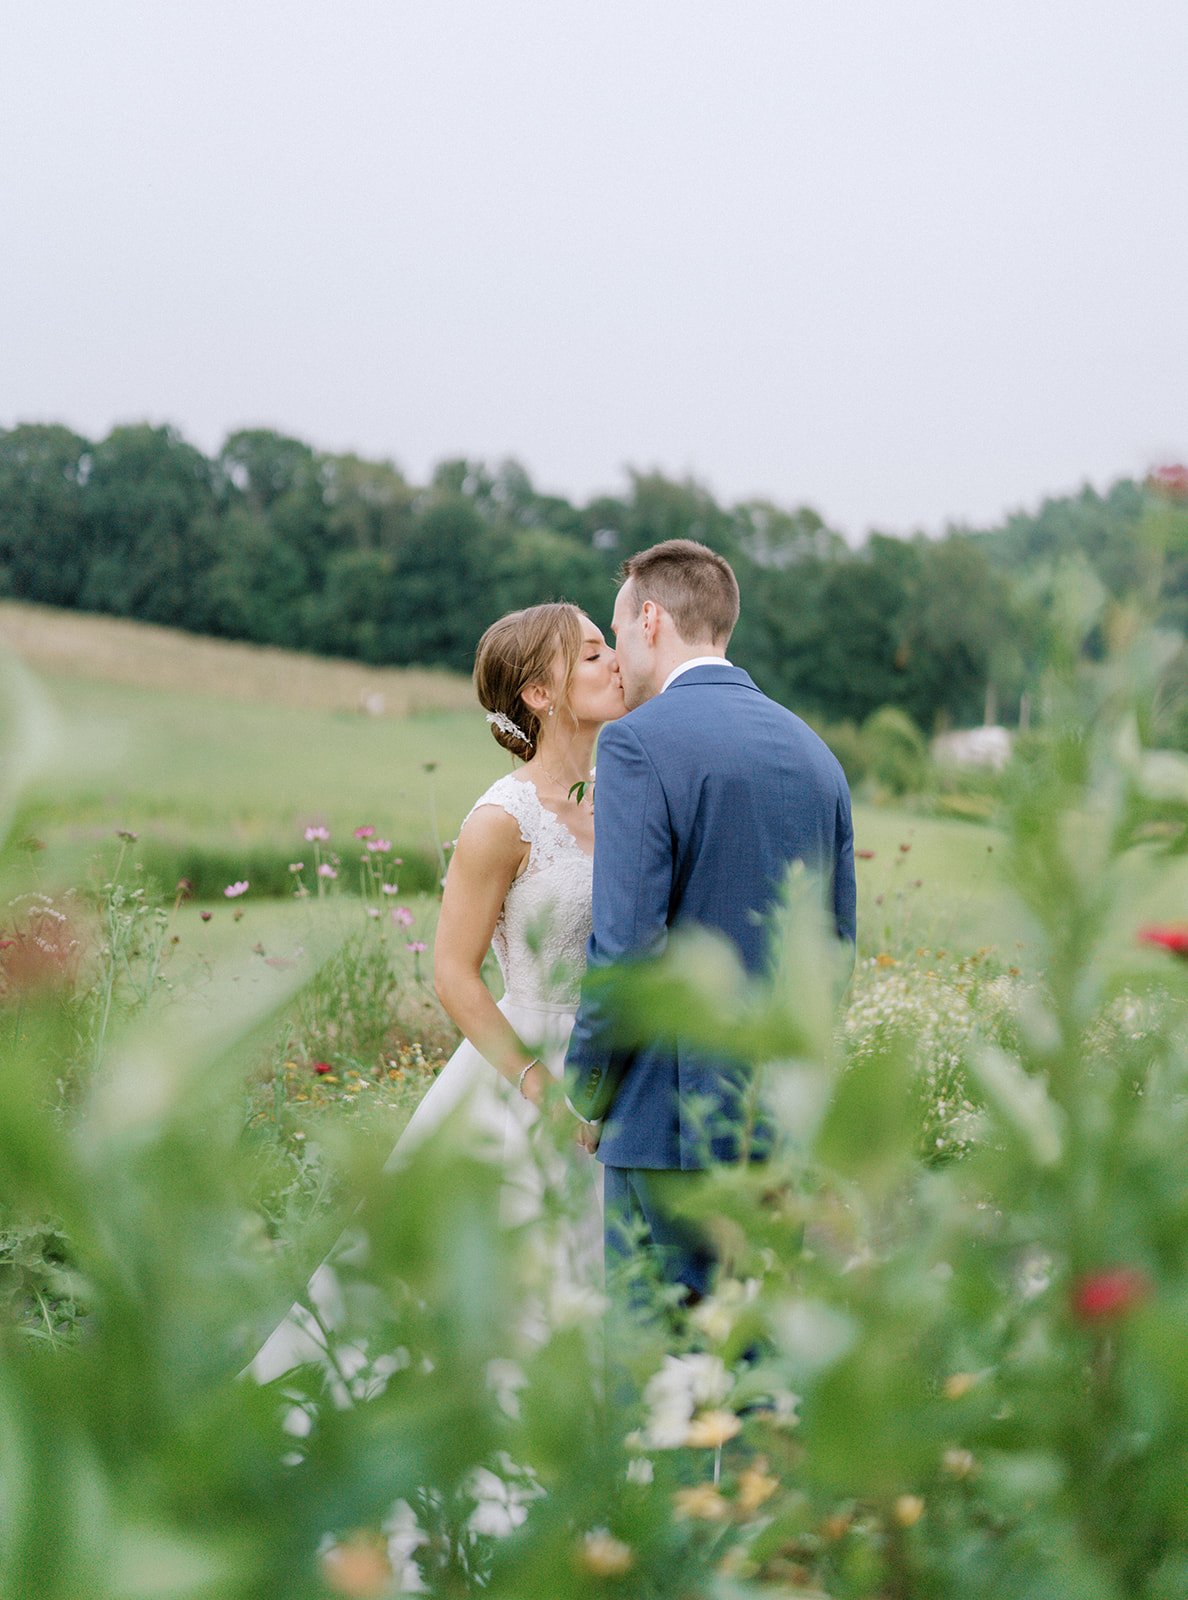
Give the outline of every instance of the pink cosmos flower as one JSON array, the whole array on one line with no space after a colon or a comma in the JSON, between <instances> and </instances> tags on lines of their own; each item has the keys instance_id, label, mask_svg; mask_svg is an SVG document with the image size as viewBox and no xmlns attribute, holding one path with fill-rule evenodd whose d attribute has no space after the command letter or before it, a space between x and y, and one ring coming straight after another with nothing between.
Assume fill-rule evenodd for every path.
<instances>
[{"instance_id":1,"label":"pink cosmos flower","mask_svg":"<svg viewBox=\"0 0 1188 1600\"><path fill-rule=\"evenodd\" d=\"M300 873L304 868L304 862L294 862L289 864L288 869L290 873Z\"/></svg>"},{"instance_id":2,"label":"pink cosmos flower","mask_svg":"<svg viewBox=\"0 0 1188 1600\"><path fill-rule=\"evenodd\" d=\"M248 880L240 880L224 888L224 894L226 898L231 899L241 896L248 891L250 885Z\"/></svg>"},{"instance_id":3,"label":"pink cosmos flower","mask_svg":"<svg viewBox=\"0 0 1188 1600\"><path fill-rule=\"evenodd\" d=\"M375 834L375 829L370 826L361 826L354 829L354 837L359 839L366 840L373 838Z\"/></svg>"},{"instance_id":4,"label":"pink cosmos flower","mask_svg":"<svg viewBox=\"0 0 1188 1600\"><path fill-rule=\"evenodd\" d=\"M305 842L328 842L330 838L329 830L323 826L318 825L307 827L304 831Z\"/></svg>"},{"instance_id":5,"label":"pink cosmos flower","mask_svg":"<svg viewBox=\"0 0 1188 1600\"><path fill-rule=\"evenodd\" d=\"M391 919L397 925L406 927L411 926L414 920L413 914L409 908L402 906L397 906L391 912Z\"/></svg>"},{"instance_id":6,"label":"pink cosmos flower","mask_svg":"<svg viewBox=\"0 0 1188 1600\"><path fill-rule=\"evenodd\" d=\"M368 851L382 853L388 853L392 847L390 841L384 839L370 838L367 842L366 847Z\"/></svg>"},{"instance_id":7,"label":"pink cosmos flower","mask_svg":"<svg viewBox=\"0 0 1188 1600\"><path fill-rule=\"evenodd\" d=\"M337 871L333 866L328 863L322 862L317 869L317 875L324 879L336 879L338 875Z\"/></svg>"},{"instance_id":8,"label":"pink cosmos flower","mask_svg":"<svg viewBox=\"0 0 1188 1600\"><path fill-rule=\"evenodd\" d=\"M426 944L421 941L412 941L407 944L408 950L417 955L424 953L427 948Z\"/></svg>"},{"instance_id":9,"label":"pink cosmos flower","mask_svg":"<svg viewBox=\"0 0 1188 1600\"><path fill-rule=\"evenodd\" d=\"M384 895L395 896L398 892L398 884L394 883L388 884L381 884L381 891Z\"/></svg>"}]
</instances>

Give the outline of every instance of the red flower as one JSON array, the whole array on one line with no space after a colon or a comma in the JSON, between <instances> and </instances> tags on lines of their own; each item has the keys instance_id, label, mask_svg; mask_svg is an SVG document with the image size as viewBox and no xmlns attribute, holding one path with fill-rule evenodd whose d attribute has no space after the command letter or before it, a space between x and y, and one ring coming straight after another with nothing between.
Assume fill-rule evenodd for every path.
<instances>
[{"instance_id":1,"label":"red flower","mask_svg":"<svg viewBox=\"0 0 1188 1600\"><path fill-rule=\"evenodd\" d=\"M1153 469L1148 481L1152 489L1171 498L1188 498L1188 467L1181 464L1169 464Z\"/></svg>"},{"instance_id":2,"label":"red flower","mask_svg":"<svg viewBox=\"0 0 1188 1600\"><path fill-rule=\"evenodd\" d=\"M330 1063L323 1061L312 1062L312 1071L318 1075L326 1075L332 1073L333 1068Z\"/></svg>"},{"instance_id":3,"label":"red flower","mask_svg":"<svg viewBox=\"0 0 1188 1600\"><path fill-rule=\"evenodd\" d=\"M859 849L855 851L855 855L858 859L865 860L870 860L875 858L876 852L871 849Z\"/></svg>"},{"instance_id":4,"label":"red flower","mask_svg":"<svg viewBox=\"0 0 1188 1600\"><path fill-rule=\"evenodd\" d=\"M1149 1297L1153 1290L1151 1280L1142 1270L1131 1267L1116 1267L1087 1274L1076 1281L1072 1289L1071 1304L1074 1317L1082 1323L1096 1324L1119 1319Z\"/></svg>"},{"instance_id":5,"label":"red flower","mask_svg":"<svg viewBox=\"0 0 1188 1600\"><path fill-rule=\"evenodd\" d=\"M1141 929L1138 934L1138 939L1142 942L1159 946L1178 956L1188 957L1188 923L1180 923L1165 925L1152 925Z\"/></svg>"}]
</instances>

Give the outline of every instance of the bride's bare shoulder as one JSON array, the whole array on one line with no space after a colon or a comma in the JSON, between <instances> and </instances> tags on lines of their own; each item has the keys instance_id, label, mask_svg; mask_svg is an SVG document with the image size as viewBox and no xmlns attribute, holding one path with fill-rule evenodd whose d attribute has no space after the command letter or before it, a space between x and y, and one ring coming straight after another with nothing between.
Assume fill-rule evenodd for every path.
<instances>
[{"instance_id":1,"label":"bride's bare shoulder","mask_svg":"<svg viewBox=\"0 0 1188 1600\"><path fill-rule=\"evenodd\" d=\"M495 784L478 799L463 823L454 854L477 868L491 870L501 865L510 865L514 870L527 856L531 838L526 824L528 820L526 805L531 799L523 794L524 785L512 776Z\"/></svg>"}]
</instances>

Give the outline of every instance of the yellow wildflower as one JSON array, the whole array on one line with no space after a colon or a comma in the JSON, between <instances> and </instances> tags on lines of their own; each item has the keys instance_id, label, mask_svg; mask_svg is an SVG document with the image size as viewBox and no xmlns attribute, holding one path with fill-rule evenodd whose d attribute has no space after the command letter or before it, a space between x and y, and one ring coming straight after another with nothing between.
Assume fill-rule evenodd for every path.
<instances>
[{"instance_id":1,"label":"yellow wildflower","mask_svg":"<svg viewBox=\"0 0 1188 1600\"><path fill-rule=\"evenodd\" d=\"M718 1448L741 1431L741 1421L734 1413L722 1410L711 1410L700 1414L690 1422L685 1439L685 1446L695 1448Z\"/></svg>"},{"instance_id":2,"label":"yellow wildflower","mask_svg":"<svg viewBox=\"0 0 1188 1600\"><path fill-rule=\"evenodd\" d=\"M945 1380L944 1389L945 1398L951 1401L957 1401L964 1397L975 1385L977 1381L976 1375L966 1372L959 1372L951 1375Z\"/></svg>"},{"instance_id":3,"label":"yellow wildflower","mask_svg":"<svg viewBox=\"0 0 1188 1600\"><path fill-rule=\"evenodd\" d=\"M679 1515L698 1520L721 1521L729 1515L729 1504L713 1485L706 1483L691 1487L679 1489L674 1493L674 1504Z\"/></svg>"},{"instance_id":4,"label":"yellow wildflower","mask_svg":"<svg viewBox=\"0 0 1188 1600\"><path fill-rule=\"evenodd\" d=\"M754 1466L744 1470L739 1476L737 1502L740 1510L745 1514L749 1515L753 1513L776 1493L780 1486L777 1478L767 1475L765 1471L766 1463L761 1457Z\"/></svg>"},{"instance_id":5,"label":"yellow wildflower","mask_svg":"<svg viewBox=\"0 0 1188 1600\"><path fill-rule=\"evenodd\" d=\"M585 1535L579 1559L580 1565L592 1575L602 1577L617 1577L625 1575L633 1566L634 1556L630 1547L622 1541L615 1538L605 1529L597 1529Z\"/></svg>"},{"instance_id":6,"label":"yellow wildflower","mask_svg":"<svg viewBox=\"0 0 1188 1600\"><path fill-rule=\"evenodd\" d=\"M974 1456L970 1451L959 1447L953 1447L945 1451L942 1461L945 1471L955 1478L963 1479L971 1475L975 1469L976 1463Z\"/></svg>"},{"instance_id":7,"label":"yellow wildflower","mask_svg":"<svg viewBox=\"0 0 1188 1600\"><path fill-rule=\"evenodd\" d=\"M903 1494L896 1499L893 1509L894 1520L903 1528L911 1528L919 1522L925 1511L925 1503L922 1497L912 1494Z\"/></svg>"},{"instance_id":8,"label":"yellow wildflower","mask_svg":"<svg viewBox=\"0 0 1188 1600\"><path fill-rule=\"evenodd\" d=\"M322 1574L328 1588L336 1595L351 1597L355 1600L375 1600L390 1593L393 1573L384 1548L367 1536L355 1535L345 1542L332 1547L322 1557Z\"/></svg>"}]
</instances>

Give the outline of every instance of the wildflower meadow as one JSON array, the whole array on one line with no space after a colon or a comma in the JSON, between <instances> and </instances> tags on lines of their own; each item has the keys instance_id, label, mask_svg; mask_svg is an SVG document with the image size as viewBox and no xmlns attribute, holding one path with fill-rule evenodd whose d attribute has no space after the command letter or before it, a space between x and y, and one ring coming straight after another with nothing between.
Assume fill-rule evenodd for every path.
<instances>
[{"instance_id":1,"label":"wildflower meadow","mask_svg":"<svg viewBox=\"0 0 1188 1600\"><path fill-rule=\"evenodd\" d=\"M15 1600L274 1600L275 1596L707 1597L1033 1597L1168 1600L1188 1594L1187 1196L1181 1175L1188 1128L1188 941L1184 921L1188 772L1143 748L1143 714L1167 646L1136 609L1096 610L1072 597L1068 657L1053 670L1044 721L1007 769L991 823L944 823L908 812L859 814L862 944L839 1007L829 943L794 880L779 926L776 983L757 987L711 939L676 940L660 965L613 982L624 1029L660 1028L748 1053L782 1134L769 1162L714 1170L694 1201L724 1263L713 1297L683 1310L642 1285L647 1314L575 1281L558 1266L575 1196L567 1125L544 1117L530 1141L544 1199L533 1220L508 1223L499 1165L447 1124L394 1167L394 1141L457 1038L431 990L435 895L457 818L446 803L414 875L397 810L292 819L279 891L243 857L208 885L153 873L132 816L80 855L29 833L29 798L52 762L52 704L26 671L5 668L0 824L5 833L0 951L0 1456L0 1593ZM243 1368L345 1230L330 1360L260 1386Z\"/></svg>"}]
</instances>

